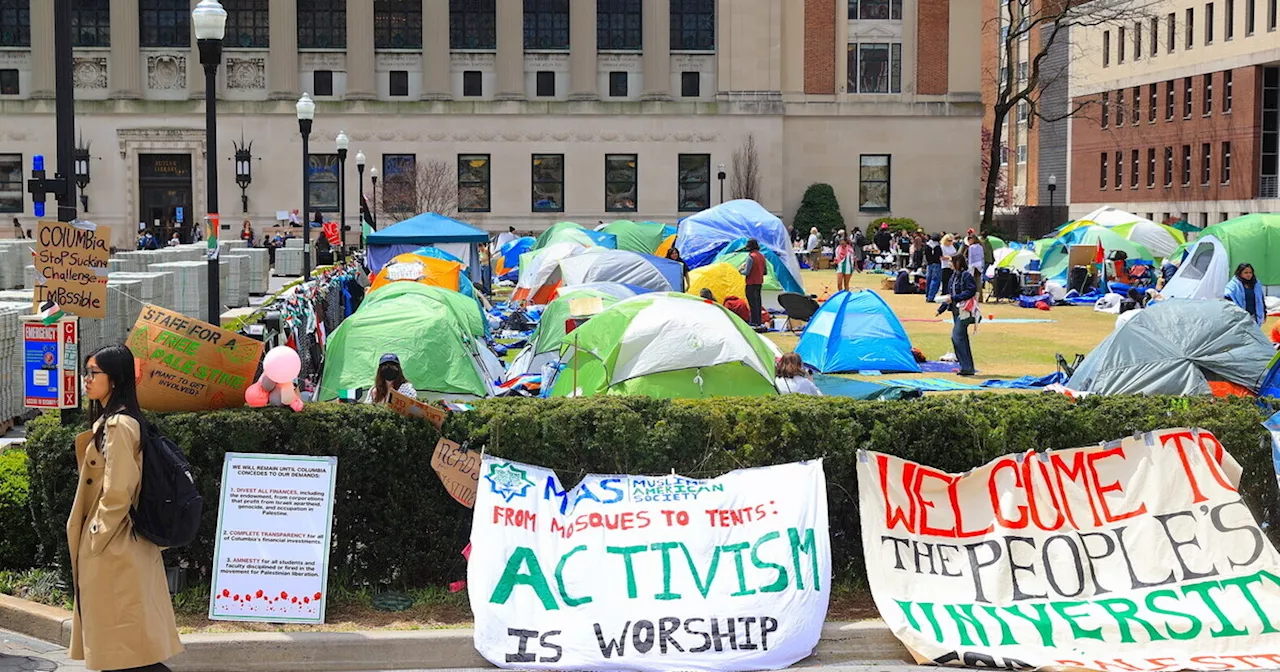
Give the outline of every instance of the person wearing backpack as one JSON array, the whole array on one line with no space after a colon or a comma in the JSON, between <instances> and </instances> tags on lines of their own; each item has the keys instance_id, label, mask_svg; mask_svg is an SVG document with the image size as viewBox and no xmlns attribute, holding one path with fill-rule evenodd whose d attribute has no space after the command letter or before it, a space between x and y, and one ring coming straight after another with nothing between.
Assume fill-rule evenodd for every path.
<instances>
[{"instance_id":1,"label":"person wearing backpack","mask_svg":"<svg viewBox=\"0 0 1280 672\"><path fill-rule=\"evenodd\" d=\"M166 578L160 547L138 532L131 512L139 506L143 483L143 448L150 430L137 401L134 356L123 344L102 346L87 357L82 374L92 428L74 439L79 478L67 529L73 583L74 609L69 655L94 670L169 670L163 662L182 652Z\"/></svg>"}]
</instances>

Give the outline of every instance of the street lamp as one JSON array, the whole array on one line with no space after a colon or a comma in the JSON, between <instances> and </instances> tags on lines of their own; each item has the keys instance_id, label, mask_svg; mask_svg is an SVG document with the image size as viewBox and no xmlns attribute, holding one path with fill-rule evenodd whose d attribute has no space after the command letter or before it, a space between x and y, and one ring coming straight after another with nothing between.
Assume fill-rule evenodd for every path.
<instances>
[{"instance_id":1,"label":"street lamp","mask_svg":"<svg viewBox=\"0 0 1280 672\"><path fill-rule=\"evenodd\" d=\"M1056 183L1056 175L1051 174L1048 179L1048 186L1050 213L1051 221L1055 216L1054 204L1055 199ZM1052 223L1056 226L1058 222L1054 221Z\"/></svg>"},{"instance_id":2,"label":"street lamp","mask_svg":"<svg viewBox=\"0 0 1280 672\"><path fill-rule=\"evenodd\" d=\"M720 203L724 203L724 183L726 178L725 165L722 163L718 165L719 171L717 177L719 181L720 191Z\"/></svg>"},{"instance_id":3,"label":"street lamp","mask_svg":"<svg viewBox=\"0 0 1280 672\"><path fill-rule=\"evenodd\" d=\"M345 258L346 248L345 239L346 235L345 212L345 162L349 147L349 137L341 129L335 140L339 162L339 181L340 185L339 196L339 227L341 243L340 256Z\"/></svg>"},{"instance_id":4,"label":"street lamp","mask_svg":"<svg viewBox=\"0 0 1280 672\"><path fill-rule=\"evenodd\" d=\"M378 172L376 166L370 168L370 173L372 185L372 201L370 213L371 221L372 226L376 229L377 225L377 194Z\"/></svg>"},{"instance_id":5,"label":"street lamp","mask_svg":"<svg viewBox=\"0 0 1280 672\"><path fill-rule=\"evenodd\" d=\"M84 211L88 213L88 195L84 192L90 182L90 153L88 145L81 145L76 148L74 162L74 171L75 181L81 192L80 197L81 203Z\"/></svg>"},{"instance_id":6,"label":"street lamp","mask_svg":"<svg viewBox=\"0 0 1280 672\"><path fill-rule=\"evenodd\" d=\"M356 161L359 183L359 204L363 206L363 186L364 172L366 161L366 157L363 151L358 151L356 157ZM359 237L359 246L362 250L364 246L363 207L360 207L358 219L360 223L360 227L361 231Z\"/></svg>"},{"instance_id":7,"label":"street lamp","mask_svg":"<svg viewBox=\"0 0 1280 672\"><path fill-rule=\"evenodd\" d=\"M251 153L251 142L245 143L242 136L241 141L236 146L235 159L236 183L242 191L242 211L247 214L247 206L248 202L247 189L252 184Z\"/></svg>"},{"instance_id":8,"label":"street lamp","mask_svg":"<svg viewBox=\"0 0 1280 672\"><path fill-rule=\"evenodd\" d=\"M303 213L304 245L304 281L311 276L310 213L309 172L310 168L309 147L309 139L315 112L315 103L308 94L304 92L296 104L296 111L302 142Z\"/></svg>"},{"instance_id":9,"label":"street lamp","mask_svg":"<svg viewBox=\"0 0 1280 672\"><path fill-rule=\"evenodd\" d=\"M199 53L205 76L206 134L206 193L208 216L212 222L207 236L208 296L208 323L220 327L221 312L219 279L218 234L217 162L216 107L217 103L216 74L221 58L227 13L217 0L201 0L192 11L192 22L197 40Z\"/></svg>"}]
</instances>

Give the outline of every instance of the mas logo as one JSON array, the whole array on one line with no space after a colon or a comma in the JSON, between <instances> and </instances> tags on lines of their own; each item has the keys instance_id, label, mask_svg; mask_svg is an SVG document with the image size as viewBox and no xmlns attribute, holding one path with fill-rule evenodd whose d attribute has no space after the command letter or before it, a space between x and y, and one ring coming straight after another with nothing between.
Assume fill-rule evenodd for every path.
<instances>
[{"instance_id":1,"label":"mas logo","mask_svg":"<svg viewBox=\"0 0 1280 672\"><path fill-rule=\"evenodd\" d=\"M485 478L490 484L491 492L503 497L508 503L517 497L525 497L529 488L535 485L527 476L527 472L508 463L491 464L489 471Z\"/></svg>"}]
</instances>

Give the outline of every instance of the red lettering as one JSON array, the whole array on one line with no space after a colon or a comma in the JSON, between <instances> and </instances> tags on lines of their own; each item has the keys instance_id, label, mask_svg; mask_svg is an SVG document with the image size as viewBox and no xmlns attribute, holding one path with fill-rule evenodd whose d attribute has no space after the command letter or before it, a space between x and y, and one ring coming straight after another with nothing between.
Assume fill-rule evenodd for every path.
<instances>
[{"instance_id":1,"label":"red lettering","mask_svg":"<svg viewBox=\"0 0 1280 672\"><path fill-rule=\"evenodd\" d=\"M1072 483L1080 487L1085 493L1088 500L1093 518L1093 527L1100 527L1102 523L1097 511L1092 492L1088 486L1088 478L1085 471L1084 451L1074 451L1070 466L1060 457L1059 453L1050 453L1049 458L1052 464L1059 492L1062 493L1065 513L1074 528L1079 529L1083 528L1076 519L1068 503L1067 491L1062 478L1064 473Z\"/></svg>"},{"instance_id":2,"label":"red lettering","mask_svg":"<svg viewBox=\"0 0 1280 672\"><path fill-rule=\"evenodd\" d=\"M1025 493L1023 479L1019 472L1015 460L1007 457L999 460L993 467L988 482L988 488L992 507L996 520L1002 528L1017 530L1024 529L1028 524L1027 507L1022 505L1015 507L1020 516L1015 520L1008 520L1003 513L1003 508L1000 498L1001 492L1012 493L1021 490ZM1014 473L1014 488L1000 488L997 482L997 476L1001 470L1006 468Z\"/></svg>"},{"instance_id":3,"label":"red lettering","mask_svg":"<svg viewBox=\"0 0 1280 672\"><path fill-rule=\"evenodd\" d=\"M972 531L965 531L964 527L962 514L958 496L958 486L961 479L957 477L952 479L948 487L948 493L952 509L955 515L956 524L955 525L956 533L959 538L969 538L983 536L992 532L995 528L994 524L988 525L985 529Z\"/></svg>"},{"instance_id":4,"label":"red lettering","mask_svg":"<svg viewBox=\"0 0 1280 672\"><path fill-rule=\"evenodd\" d=\"M1061 501L1050 479L1048 468L1042 460L1038 459L1033 455L1028 455L1023 463L1023 473L1032 522L1040 529L1046 531L1055 531L1063 527L1066 521L1066 517L1063 512L1065 508L1066 497L1064 493ZM1046 525L1041 518L1037 495L1038 490L1034 485L1035 481L1032 466L1033 461L1037 465L1044 482L1045 487L1057 516L1052 525Z\"/></svg>"},{"instance_id":5,"label":"red lettering","mask_svg":"<svg viewBox=\"0 0 1280 672\"><path fill-rule=\"evenodd\" d=\"M1193 496L1193 503L1201 503L1208 499L1201 491L1191 465L1188 459L1183 440L1192 441L1193 437L1190 431L1174 432L1161 435L1160 440L1163 447L1171 440L1174 442L1186 477L1191 488Z\"/></svg>"},{"instance_id":6,"label":"red lettering","mask_svg":"<svg viewBox=\"0 0 1280 672\"><path fill-rule=\"evenodd\" d=\"M931 478L945 484L949 487L955 481L956 477L924 466L918 466L910 494L914 499L920 512L920 533L930 535L953 538L957 535L954 525L950 528L934 528L929 526L928 519L928 511L936 506L935 502L925 500L923 496L923 482L925 478ZM958 518L953 510L953 519Z\"/></svg>"},{"instance_id":7,"label":"red lettering","mask_svg":"<svg viewBox=\"0 0 1280 672\"><path fill-rule=\"evenodd\" d=\"M1227 480L1221 466L1225 456L1225 449L1212 433L1199 433L1198 443L1211 474L1219 485L1229 492L1236 493L1237 489ZM1210 456L1210 448L1215 452Z\"/></svg>"},{"instance_id":8,"label":"red lettering","mask_svg":"<svg viewBox=\"0 0 1280 672\"><path fill-rule=\"evenodd\" d=\"M1143 502L1137 509L1124 513L1113 514L1107 501L1106 494L1112 492L1123 494L1122 486L1118 480L1106 485L1102 484L1097 473L1096 464L1102 460L1114 456L1125 457L1123 447L1118 447L1097 452L1089 452L1087 458L1090 471L1097 494L1104 516L1109 524L1144 514L1148 510Z\"/></svg>"},{"instance_id":9,"label":"red lettering","mask_svg":"<svg viewBox=\"0 0 1280 672\"><path fill-rule=\"evenodd\" d=\"M1182 666L1177 664L1177 658L1150 658L1145 661L1151 664L1157 666L1147 671L1150 672L1159 672L1163 670L1181 668Z\"/></svg>"},{"instance_id":10,"label":"red lettering","mask_svg":"<svg viewBox=\"0 0 1280 672\"><path fill-rule=\"evenodd\" d=\"M1198 656L1190 658L1190 661L1198 666L1207 665L1212 665L1215 667L1208 667L1203 669L1218 670L1227 670L1234 669L1235 666L1228 663L1224 663L1218 660L1217 656Z\"/></svg>"},{"instance_id":11,"label":"red lettering","mask_svg":"<svg viewBox=\"0 0 1280 672\"><path fill-rule=\"evenodd\" d=\"M1221 658L1225 660L1235 660L1247 665L1251 669L1260 669L1261 666L1254 664L1246 659L1250 656L1237 655L1229 656L1221 656Z\"/></svg>"},{"instance_id":12,"label":"red lettering","mask_svg":"<svg viewBox=\"0 0 1280 672\"><path fill-rule=\"evenodd\" d=\"M886 529L892 530L901 522L908 532L914 534L916 530L916 506L914 500L908 495L909 515L904 515L902 507L896 505L889 496L888 472L889 456L883 455L876 455L881 490L886 512ZM904 492L908 490L916 467L913 463L903 462L902 487Z\"/></svg>"}]
</instances>

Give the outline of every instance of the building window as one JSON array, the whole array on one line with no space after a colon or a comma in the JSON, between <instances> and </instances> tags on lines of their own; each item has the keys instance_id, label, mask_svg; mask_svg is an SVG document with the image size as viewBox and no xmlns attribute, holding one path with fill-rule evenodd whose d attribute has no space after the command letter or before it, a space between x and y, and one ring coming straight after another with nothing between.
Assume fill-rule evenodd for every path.
<instances>
[{"instance_id":1,"label":"building window","mask_svg":"<svg viewBox=\"0 0 1280 672\"><path fill-rule=\"evenodd\" d=\"M1115 118L1115 125L1119 127L1124 125L1125 91L1123 89L1116 91Z\"/></svg>"},{"instance_id":2,"label":"building window","mask_svg":"<svg viewBox=\"0 0 1280 672\"><path fill-rule=\"evenodd\" d=\"M891 156L886 154L860 155L859 196L859 211L874 212L886 211L890 210L890 180Z\"/></svg>"},{"instance_id":3,"label":"building window","mask_svg":"<svg viewBox=\"0 0 1280 672\"><path fill-rule=\"evenodd\" d=\"M1206 116L1210 115L1212 111L1212 100L1213 94L1212 73L1203 75L1203 87L1204 89L1202 105L1203 110L1202 113Z\"/></svg>"},{"instance_id":4,"label":"building window","mask_svg":"<svg viewBox=\"0 0 1280 672\"><path fill-rule=\"evenodd\" d=\"M710 207L711 164L711 156L707 154L679 154L678 159L678 212L697 212Z\"/></svg>"},{"instance_id":5,"label":"building window","mask_svg":"<svg viewBox=\"0 0 1280 672\"><path fill-rule=\"evenodd\" d=\"M51 0L0 0L0 47L31 47L30 28L30 1L38 2Z\"/></svg>"},{"instance_id":6,"label":"building window","mask_svg":"<svg viewBox=\"0 0 1280 672\"><path fill-rule=\"evenodd\" d=\"M1233 39L1234 35L1234 0L1225 0L1224 33L1224 40L1229 41Z\"/></svg>"},{"instance_id":7,"label":"building window","mask_svg":"<svg viewBox=\"0 0 1280 672\"><path fill-rule=\"evenodd\" d=\"M1018 82L1027 82L1029 75L1029 64L1025 61L1018 63Z\"/></svg>"},{"instance_id":8,"label":"building window","mask_svg":"<svg viewBox=\"0 0 1280 672\"><path fill-rule=\"evenodd\" d=\"M1167 188L1171 187L1173 183L1173 147L1166 147L1164 150L1164 186Z\"/></svg>"},{"instance_id":9,"label":"building window","mask_svg":"<svg viewBox=\"0 0 1280 672\"><path fill-rule=\"evenodd\" d=\"M1184 119L1188 119L1192 116L1193 100L1193 77L1186 77L1184 80Z\"/></svg>"},{"instance_id":10,"label":"building window","mask_svg":"<svg viewBox=\"0 0 1280 672\"><path fill-rule=\"evenodd\" d=\"M1009 149L1006 143L1001 145L1000 152L1000 165L1004 166L1008 166L1009 153Z\"/></svg>"},{"instance_id":11,"label":"building window","mask_svg":"<svg viewBox=\"0 0 1280 672\"><path fill-rule=\"evenodd\" d=\"M1208 186L1211 179L1211 143L1202 143L1201 179L1202 186Z\"/></svg>"},{"instance_id":12,"label":"building window","mask_svg":"<svg viewBox=\"0 0 1280 672\"><path fill-rule=\"evenodd\" d=\"M73 47L110 47L110 17L109 0L81 0L73 4L72 15ZM0 25L9 26L7 21L0 19Z\"/></svg>"},{"instance_id":13,"label":"building window","mask_svg":"<svg viewBox=\"0 0 1280 672\"><path fill-rule=\"evenodd\" d=\"M1256 25L1255 20L1256 0L1246 0L1246 12L1245 19L1246 37L1254 35Z\"/></svg>"},{"instance_id":14,"label":"building window","mask_svg":"<svg viewBox=\"0 0 1280 672\"><path fill-rule=\"evenodd\" d=\"M1142 56L1142 22L1135 22L1133 29L1134 51L1134 60L1140 60Z\"/></svg>"},{"instance_id":15,"label":"building window","mask_svg":"<svg viewBox=\"0 0 1280 672\"><path fill-rule=\"evenodd\" d=\"M1027 162L1028 152L1028 148L1026 144L1019 144L1016 149L1016 158L1017 164L1024 164Z\"/></svg>"},{"instance_id":16,"label":"building window","mask_svg":"<svg viewBox=\"0 0 1280 672\"><path fill-rule=\"evenodd\" d=\"M1124 27L1120 27L1118 30L1117 49L1118 53L1118 57L1117 62L1122 65L1125 61L1126 55L1126 32Z\"/></svg>"},{"instance_id":17,"label":"building window","mask_svg":"<svg viewBox=\"0 0 1280 672\"><path fill-rule=\"evenodd\" d=\"M463 97L479 97L483 96L482 73L479 71L463 71Z\"/></svg>"},{"instance_id":18,"label":"building window","mask_svg":"<svg viewBox=\"0 0 1280 672\"><path fill-rule=\"evenodd\" d=\"M1155 184L1156 174L1156 148L1148 148L1148 155L1147 178L1147 188L1153 188Z\"/></svg>"},{"instance_id":19,"label":"building window","mask_svg":"<svg viewBox=\"0 0 1280 672\"><path fill-rule=\"evenodd\" d=\"M389 95L393 97L407 97L409 93L408 71L402 70L389 71Z\"/></svg>"},{"instance_id":20,"label":"building window","mask_svg":"<svg viewBox=\"0 0 1280 672\"><path fill-rule=\"evenodd\" d=\"M533 212L564 212L564 154L533 154L531 161L532 179L531 190L532 196L531 208Z\"/></svg>"},{"instance_id":21,"label":"building window","mask_svg":"<svg viewBox=\"0 0 1280 672\"><path fill-rule=\"evenodd\" d=\"M1207 3L1205 6L1205 29L1204 43L1207 45L1212 44L1214 39L1214 3Z\"/></svg>"},{"instance_id":22,"label":"building window","mask_svg":"<svg viewBox=\"0 0 1280 672\"><path fill-rule=\"evenodd\" d=\"M529 50L569 50L569 0L524 0L523 24L524 28L524 49Z\"/></svg>"},{"instance_id":23,"label":"building window","mask_svg":"<svg viewBox=\"0 0 1280 672\"><path fill-rule=\"evenodd\" d=\"M1221 147L1221 166L1220 170L1221 174L1221 183L1225 185L1230 183L1231 177L1231 143L1228 141L1224 141Z\"/></svg>"},{"instance_id":24,"label":"building window","mask_svg":"<svg viewBox=\"0 0 1280 672\"><path fill-rule=\"evenodd\" d=\"M1020 101L1017 105L1017 123L1026 123L1029 116L1029 105L1024 101Z\"/></svg>"},{"instance_id":25,"label":"building window","mask_svg":"<svg viewBox=\"0 0 1280 672\"><path fill-rule=\"evenodd\" d=\"M1148 124L1156 122L1158 114L1158 85L1152 82L1149 86L1149 105Z\"/></svg>"},{"instance_id":26,"label":"building window","mask_svg":"<svg viewBox=\"0 0 1280 672\"><path fill-rule=\"evenodd\" d=\"M1176 13L1169 13L1167 16L1167 52L1172 54L1175 50L1176 38Z\"/></svg>"},{"instance_id":27,"label":"building window","mask_svg":"<svg viewBox=\"0 0 1280 672\"><path fill-rule=\"evenodd\" d=\"M342 49L346 47L346 0L297 0L298 45L300 49Z\"/></svg>"},{"instance_id":28,"label":"building window","mask_svg":"<svg viewBox=\"0 0 1280 672\"><path fill-rule=\"evenodd\" d=\"M715 0L670 0L670 48L674 51L713 51L715 47Z\"/></svg>"},{"instance_id":29,"label":"building window","mask_svg":"<svg viewBox=\"0 0 1280 672\"><path fill-rule=\"evenodd\" d=\"M605 158L605 210L612 212L633 212L637 210L638 186L637 154L608 154Z\"/></svg>"},{"instance_id":30,"label":"building window","mask_svg":"<svg viewBox=\"0 0 1280 672\"><path fill-rule=\"evenodd\" d=\"M9 213L20 213L24 211L23 154L0 154L0 212Z\"/></svg>"},{"instance_id":31,"label":"building window","mask_svg":"<svg viewBox=\"0 0 1280 672\"><path fill-rule=\"evenodd\" d=\"M337 154L309 154L309 165L308 186L310 194L310 206L312 211L337 210L338 206L339 167Z\"/></svg>"},{"instance_id":32,"label":"building window","mask_svg":"<svg viewBox=\"0 0 1280 672\"><path fill-rule=\"evenodd\" d=\"M556 76L554 71L537 71L535 74L535 95L539 97L554 97L556 94Z\"/></svg>"},{"instance_id":33,"label":"building window","mask_svg":"<svg viewBox=\"0 0 1280 672\"><path fill-rule=\"evenodd\" d=\"M628 97L628 73L624 71L615 71L609 73L609 97Z\"/></svg>"},{"instance_id":34,"label":"building window","mask_svg":"<svg viewBox=\"0 0 1280 672\"><path fill-rule=\"evenodd\" d=\"M412 154L388 154L382 156L383 170L383 183L382 192L385 211L404 215L406 218L419 214L418 183L416 169L416 156Z\"/></svg>"},{"instance_id":35,"label":"building window","mask_svg":"<svg viewBox=\"0 0 1280 672\"><path fill-rule=\"evenodd\" d=\"M496 50L496 0L450 0L450 48L454 50Z\"/></svg>"},{"instance_id":36,"label":"building window","mask_svg":"<svg viewBox=\"0 0 1280 672\"><path fill-rule=\"evenodd\" d=\"M1166 81L1166 121L1172 121L1174 117L1175 97L1173 80Z\"/></svg>"},{"instance_id":37,"label":"building window","mask_svg":"<svg viewBox=\"0 0 1280 672\"><path fill-rule=\"evenodd\" d=\"M1100 155L1100 172L1099 189L1104 191L1107 187L1108 171L1108 153L1103 151Z\"/></svg>"},{"instance_id":38,"label":"building window","mask_svg":"<svg viewBox=\"0 0 1280 672\"><path fill-rule=\"evenodd\" d=\"M458 156L458 212L490 212L490 195L491 179L490 154L468 154Z\"/></svg>"},{"instance_id":39,"label":"building window","mask_svg":"<svg viewBox=\"0 0 1280 672\"><path fill-rule=\"evenodd\" d=\"M10 67L9 69L0 69L0 95L20 95L20 86L19 71Z\"/></svg>"},{"instance_id":40,"label":"building window","mask_svg":"<svg viewBox=\"0 0 1280 672\"><path fill-rule=\"evenodd\" d=\"M225 27L224 46L234 48L269 48L269 21L268 0L227 0L223 4L228 16Z\"/></svg>"},{"instance_id":41,"label":"building window","mask_svg":"<svg viewBox=\"0 0 1280 672\"><path fill-rule=\"evenodd\" d=\"M1228 70L1223 72L1224 86L1223 113L1229 113L1232 111L1233 97L1233 71Z\"/></svg>"},{"instance_id":42,"label":"building window","mask_svg":"<svg viewBox=\"0 0 1280 672\"><path fill-rule=\"evenodd\" d=\"M1277 27L1277 0L1269 0L1268 5L1268 31L1275 31Z\"/></svg>"},{"instance_id":43,"label":"building window","mask_svg":"<svg viewBox=\"0 0 1280 672\"><path fill-rule=\"evenodd\" d=\"M1191 176L1192 172L1191 165L1192 157L1190 145L1182 145L1182 182L1183 186L1189 186L1191 183Z\"/></svg>"},{"instance_id":44,"label":"building window","mask_svg":"<svg viewBox=\"0 0 1280 672\"><path fill-rule=\"evenodd\" d=\"M1194 26L1194 8L1186 8L1185 31L1185 48L1189 50L1193 48Z\"/></svg>"},{"instance_id":45,"label":"building window","mask_svg":"<svg viewBox=\"0 0 1280 672\"><path fill-rule=\"evenodd\" d=\"M314 95L319 96L333 96L333 71L329 70L317 70L313 72L313 83Z\"/></svg>"},{"instance_id":46,"label":"building window","mask_svg":"<svg viewBox=\"0 0 1280 672\"><path fill-rule=\"evenodd\" d=\"M642 49L642 3L634 0L597 0L597 50L638 51Z\"/></svg>"},{"instance_id":47,"label":"building window","mask_svg":"<svg viewBox=\"0 0 1280 672\"><path fill-rule=\"evenodd\" d=\"M700 76L701 72L681 72L681 95L684 97L701 97Z\"/></svg>"},{"instance_id":48,"label":"building window","mask_svg":"<svg viewBox=\"0 0 1280 672\"><path fill-rule=\"evenodd\" d=\"M1115 189L1118 190L1123 188L1124 184L1123 185L1124 156L1123 151L1115 151L1114 159L1115 163L1114 167Z\"/></svg>"},{"instance_id":49,"label":"building window","mask_svg":"<svg viewBox=\"0 0 1280 672\"><path fill-rule=\"evenodd\" d=\"M1109 30L1103 31L1102 61L1103 67L1108 67L1110 63L1110 56L1111 34Z\"/></svg>"},{"instance_id":50,"label":"building window","mask_svg":"<svg viewBox=\"0 0 1280 672\"><path fill-rule=\"evenodd\" d=\"M1131 168L1130 185L1132 189L1137 189L1139 185L1140 173L1140 151L1134 148L1131 152Z\"/></svg>"},{"instance_id":51,"label":"building window","mask_svg":"<svg viewBox=\"0 0 1280 672\"><path fill-rule=\"evenodd\" d=\"M140 45L145 48L151 47L162 48L190 48L190 29L189 22L191 6L187 0L139 0L140 24Z\"/></svg>"},{"instance_id":52,"label":"building window","mask_svg":"<svg viewBox=\"0 0 1280 672\"><path fill-rule=\"evenodd\" d=\"M849 78L847 89L849 93L901 93L901 43L882 44L850 44L848 48L848 68Z\"/></svg>"},{"instance_id":53,"label":"building window","mask_svg":"<svg viewBox=\"0 0 1280 672\"><path fill-rule=\"evenodd\" d=\"M1140 123L1142 102L1141 90L1141 86L1134 86L1132 93L1132 102L1133 108L1131 112L1131 121L1132 125L1136 126Z\"/></svg>"},{"instance_id":54,"label":"building window","mask_svg":"<svg viewBox=\"0 0 1280 672\"><path fill-rule=\"evenodd\" d=\"M902 20L902 0L848 0L848 20Z\"/></svg>"},{"instance_id":55,"label":"building window","mask_svg":"<svg viewBox=\"0 0 1280 672\"><path fill-rule=\"evenodd\" d=\"M374 0L374 40L376 49L421 49L423 44L422 37L423 21L421 0Z\"/></svg>"},{"instance_id":56,"label":"building window","mask_svg":"<svg viewBox=\"0 0 1280 672\"><path fill-rule=\"evenodd\" d=\"M1150 56L1154 59L1158 54L1158 44L1159 22L1158 17L1152 16L1150 19Z\"/></svg>"},{"instance_id":57,"label":"building window","mask_svg":"<svg viewBox=\"0 0 1280 672\"><path fill-rule=\"evenodd\" d=\"M1100 124L1102 128L1108 128L1110 121L1110 92L1103 92L1101 95L1101 105Z\"/></svg>"}]
</instances>

